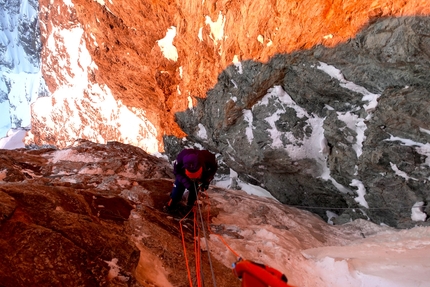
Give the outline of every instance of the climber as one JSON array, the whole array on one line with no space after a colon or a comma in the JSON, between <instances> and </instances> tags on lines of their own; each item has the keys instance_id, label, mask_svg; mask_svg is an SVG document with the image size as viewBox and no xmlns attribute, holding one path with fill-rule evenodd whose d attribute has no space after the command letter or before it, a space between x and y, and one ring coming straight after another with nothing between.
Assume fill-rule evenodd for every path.
<instances>
[{"instance_id":1,"label":"climber","mask_svg":"<svg viewBox=\"0 0 430 287\"><path fill-rule=\"evenodd\" d=\"M197 195L197 191L204 191L208 189L210 183L213 179L218 167L218 165L214 154L206 150L188 149L184 149L178 154L176 159L173 164L173 171L175 175L175 180L173 189L170 195L170 199L166 206L166 210L170 212L175 210L183 195L186 189L189 191L186 209L188 211L192 209L196 200Z\"/></svg>"}]
</instances>

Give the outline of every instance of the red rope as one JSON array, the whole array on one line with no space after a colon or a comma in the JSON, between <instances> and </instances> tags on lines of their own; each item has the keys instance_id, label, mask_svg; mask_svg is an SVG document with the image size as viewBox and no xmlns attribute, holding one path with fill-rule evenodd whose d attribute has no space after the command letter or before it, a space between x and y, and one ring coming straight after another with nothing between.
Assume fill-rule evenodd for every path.
<instances>
[{"instance_id":1,"label":"red rope","mask_svg":"<svg viewBox=\"0 0 430 287\"><path fill-rule=\"evenodd\" d=\"M182 221L187 217L189 213L179 221L180 227L181 236L182 240L182 243L184 251L184 255L186 263L187 270L190 287L192 287L193 286L191 276L191 272L189 266L189 265L186 248L184 232L183 231L182 225Z\"/></svg>"},{"instance_id":2,"label":"red rope","mask_svg":"<svg viewBox=\"0 0 430 287\"><path fill-rule=\"evenodd\" d=\"M200 270L201 270L201 259L200 261L201 256L200 233L199 234L200 229L198 225L197 214L195 207L191 210L179 221L183 247L187 270L190 287L193 287L192 281L189 260L188 262L187 250L185 242L185 237L182 226L182 222L186 219L192 210L194 210L193 229L194 243L195 265L196 275L197 287L202 287L202 278Z\"/></svg>"},{"instance_id":3,"label":"red rope","mask_svg":"<svg viewBox=\"0 0 430 287\"><path fill-rule=\"evenodd\" d=\"M195 263L196 273L197 287L202 287L203 285L201 270L201 256L200 231L197 214L197 209L195 205L192 210L194 210L194 217L193 222L194 232L193 230L194 242ZM207 200L207 213L206 220L207 228L210 234L216 235L227 248L238 258L240 258L240 255L232 249L221 235L213 232L210 227L210 202L208 194L206 192L202 192L205 196ZM187 256L186 247L182 226L182 222L189 214L191 211L186 215L179 221L185 258L187 269L190 287L193 287L189 265ZM288 285L286 282L282 282L281 286L289 286L293 287L292 285ZM210 244L205 241L206 245ZM202 223L202 228L203 227L203 221ZM207 245L206 248L209 248Z\"/></svg>"},{"instance_id":4,"label":"red rope","mask_svg":"<svg viewBox=\"0 0 430 287\"><path fill-rule=\"evenodd\" d=\"M200 236L199 229L196 212L194 212L194 241L195 255L195 259L196 265L195 263L197 285L198 287L202 286L201 274L200 271L201 266L201 262L200 260L201 256L200 249L201 251L200 244L200 239L199 241Z\"/></svg>"},{"instance_id":5,"label":"red rope","mask_svg":"<svg viewBox=\"0 0 430 287\"><path fill-rule=\"evenodd\" d=\"M207 206L208 206L207 211L207 216L206 218L208 230L210 234L216 235L227 248L238 258L241 256L235 252L226 242L224 238L219 234L212 232L211 228L210 227L210 210L211 204L210 206L210 202L208 199ZM208 198L209 200L209 197L205 190L205 192L204 193L207 199Z\"/></svg>"},{"instance_id":6,"label":"red rope","mask_svg":"<svg viewBox=\"0 0 430 287\"><path fill-rule=\"evenodd\" d=\"M201 265L201 252L200 237L197 213L195 205L192 210L194 210L193 229L194 242L195 264L197 287L202 287ZM185 260L187 269L188 276L190 287L193 287L191 275L190 266L188 259L185 241L185 237L182 226L182 222L186 219L191 211L191 210L179 221ZM226 242L224 238L219 234L212 232L210 225L210 202L211 201L207 200L207 213L206 220L207 228L210 234L216 235L227 248L238 258L240 257ZM202 192L205 196L206 199L210 199L206 191ZM208 242L205 243L208 244Z\"/></svg>"}]
</instances>

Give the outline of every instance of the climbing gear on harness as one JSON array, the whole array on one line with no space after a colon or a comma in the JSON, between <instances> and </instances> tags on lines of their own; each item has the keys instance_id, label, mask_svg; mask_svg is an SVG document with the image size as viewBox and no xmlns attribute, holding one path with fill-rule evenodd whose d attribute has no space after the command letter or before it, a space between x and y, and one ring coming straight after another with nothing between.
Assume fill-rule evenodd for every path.
<instances>
[{"instance_id":1,"label":"climbing gear on harness","mask_svg":"<svg viewBox=\"0 0 430 287\"><path fill-rule=\"evenodd\" d=\"M199 183L198 190L203 192L207 190L209 187L209 183L201 183L200 185Z\"/></svg>"},{"instance_id":2,"label":"climbing gear on harness","mask_svg":"<svg viewBox=\"0 0 430 287\"><path fill-rule=\"evenodd\" d=\"M178 207L174 204L172 199L171 198L168 202L163 208L166 212L172 212L176 210L177 208Z\"/></svg>"}]
</instances>

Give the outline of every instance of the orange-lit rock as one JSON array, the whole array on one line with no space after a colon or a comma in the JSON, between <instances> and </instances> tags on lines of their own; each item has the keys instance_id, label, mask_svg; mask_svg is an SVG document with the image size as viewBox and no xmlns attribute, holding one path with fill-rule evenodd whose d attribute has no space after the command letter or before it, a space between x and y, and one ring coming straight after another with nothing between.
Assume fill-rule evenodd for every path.
<instances>
[{"instance_id":1,"label":"orange-lit rock","mask_svg":"<svg viewBox=\"0 0 430 287\"><path fill-rule=\"evenodd\" d=\"M276 53L286 53L319 45L333 46L354 36L357 31L373 19L387 16L430 15L430 7L426 0L402 1L332 1L321 0L317 1L176 1L102 1L74 0L69 6L65 2L41 0L40 5L40 17L44 46L42 57L44 75L51 93L69 81L65 73L74 74L66 66L58 65L62 57L72 62L77 60L67 57L67 47L57 47L57 52L64 55L55 55L46 47L53 44L46 38L62 29L72 29L78 26L83 28L82 43L99 69L88 72L88 80L92 83L106 84L114 98L121 101L126 107L143 109L146 117L157 131L158 149L163 150L162 135L174 135L180 138L186 134L175 124L174 112L186 110L199 97L206 98L206 92L216 84L218 74L234 61L252 60L265 62ZM159 44L173 26L176 32L172 44L176 48L177 58L165 58ZM41 126L33 124L36 143L62 144L52 138L62 136L58 133L50 138L40 131ZM100 137L106 141L112 138L108 135L118 133L114 127L112 132L100 132ZM77 131L77 136L93 140L97 139ZM80 110L84 114L88 111Z\"/></svg>"}]
</instances>

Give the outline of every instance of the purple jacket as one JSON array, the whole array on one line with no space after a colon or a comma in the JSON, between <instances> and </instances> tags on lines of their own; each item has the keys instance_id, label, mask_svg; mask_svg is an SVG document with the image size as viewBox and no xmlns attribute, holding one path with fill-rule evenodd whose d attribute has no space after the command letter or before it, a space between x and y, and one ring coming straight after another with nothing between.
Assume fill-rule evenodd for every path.
<instances>
[{"instance_id":1,"label":"purple jacket","mask_svg":"<svg viewBox=\"0 0 430 287\"><path fill-rule=\"evenodd\" d=\"M218 166L215 155L210 152L206 150L188 149L183 149L177 156L176 160L173 165L173 171L176 177L176 180L179 180L186 188L190 190L193 185L192 181L185 175L185 169L188 168L191 172L195 172L197 170L202 166L202 175L199 181L200 183L208 185L212 180L217 170Z\"/></svg>"}]
</instances>

